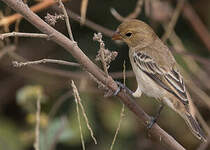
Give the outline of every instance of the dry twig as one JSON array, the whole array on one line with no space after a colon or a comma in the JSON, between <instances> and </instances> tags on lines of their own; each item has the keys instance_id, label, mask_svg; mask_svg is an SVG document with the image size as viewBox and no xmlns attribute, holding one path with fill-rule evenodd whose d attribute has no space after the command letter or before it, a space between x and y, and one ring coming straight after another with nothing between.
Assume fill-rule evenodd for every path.
<instances>
[{"instance_id":1,"label":"dry twig","mask_svg":"<svg viewBox=\"0 0 210 150\"><path fill-rule=\"evenodd\" d=\"M116 51L112 52L107 49L105 49L105 45L102 39L102 34L100 33L96 34L95 32L94 35L93 40L98 41L100 44L100 50L99 48L98 55L96 57L96 61L100 61L99 60L102 62L103 68L107 77L109 76L108 71L111 61L112 61L116 58L118 53Z\"/></svg>"},{"instance_id":2,"label":"dry twig","mask_svg":"<svg viewBox=\"0 0 210 150\"><path fill-rule=\"evenodd\" d=\"M74 41L74 40L71 28L69 18L66 10L63 3L62 4L62 0L58 0L60 6L63 12L65 21L66 23L66 25L70 39L73 41Z\"/></svg>"},{"instance_id":3,"label":"dry twig","mask_svg":"<svg viewBox=\"0 0 210 150\"><path fill-rule=\"evenodd\" d=\"M52 14L47 13L47 16L45 16L45 21L52 26L56 26L55 25L57 22L57 20L64 20L65 16L63 15L59 15L55 13L55 15L50 15Z\"/></svg>"},{"instance_id":4,"label":"dry twig","mask_svg":"<svg viewBox=\"0 0 210 150\"><path fill-rule=\"evenodd\" d=\"M0 39L3 40L6 38L11 37L24 37L39 38L48 38L48 35L44 34L36 33L27 33L15 32L12 32L8 33L0 34Z\"/></svg>"},{"instance_id":5,"label":"dry twig","mask_svg":"<svg viewBox=\"0 0 210 150\"><path fill-rule=\"evenodd\" d=\"M76 105L77 117L79 126L80 134L81 141L82 145L82 149L85 150L85 146L84 139L82 132L81 120L80 115L81 117L79 109L79 95L76 87L73 80L72 79L71 85L73 89L73 93L75 100Z\"/></svg>"},{"instance_id":6,"label":"dry twig","mask_svg":"<svg viewBox=\"0 0 210 150\"><path fill-rule=\"evenodd\" d=\"M79 116L79 107L78 107L79 105L82 112L84 118L86 122L87 127L90 132L92 138L95 144L97 144L97 142L96 138L95 138L92 130L89 123L88 118L85 112L85 110L81 102L81 98L80 97L76 86L75 85L73 79L71 85L73 89L73 92L77 106L77 112ZM80 128L80 132L82 132L81 130ZM81 134L81 138L82 140L82 136ZM79 117L78 120L79 122ZM80 125L81 127L81 124ZM83 148L84 150L84 147Z\"/></svg>"},{"instance_id":7,"label":"dry twig","mask_svg":"<svg viewBox=\"0 0 210 150\"><path fill-rule=\"evenodd\" d=\"M34 65L44 63L53 63L63 65L74 66L79 67L80 65L80 64L72 62L70 62L62 60L48 59L40 59L42 60L30 61L24 62L20 62L14 61L12 62L14 67L21 67L29 65Z\"/></svg>"}]
</instances>

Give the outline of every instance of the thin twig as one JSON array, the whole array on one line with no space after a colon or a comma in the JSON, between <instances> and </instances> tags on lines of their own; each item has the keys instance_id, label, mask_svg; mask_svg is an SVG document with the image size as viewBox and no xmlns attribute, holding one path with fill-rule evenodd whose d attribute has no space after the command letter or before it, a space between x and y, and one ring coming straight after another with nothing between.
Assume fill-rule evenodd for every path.
<instances>
[{"instance_id":1,"label":"thin twig","mask_svg":"<svg viewBox=\"0 0 210 150\"><path fill-rule=\"evenodd\" d=\"M74 96L76 100L79 105L82 112L84 118L86 122L87 127L90 132L92 138L95 144L97 144L97 142L96 138L95 138L92 130L89 123L88 118L86 114L85 110L81 102L81 99L78 92L77 88L74 83L72 79L72 85Z\"/></svg>"},{"instance_id":2,"label":"thin twig","mask_svg":"<svg viewBox=\"0 0 210 150\"><path fill-rule=\"evenodd\" d=\"M181 11L184 5L185 1L186 0L181 0L178 2L177 3L176 9L175 9L172 17L168 25L164 34L161 39L162 39L163 43L164 42L168 39L171 34L171 33L173 30L177 21Z\"/></svg>"},{"instance_id":3,"label":"thin twig","mask_svg":"<svg viewBox=\"0 0 210 150\"><path fill-rule=\"evenodd\" d=\"M67 71L59 69L53 68L51 67L38 64L36 65L29 65L28 67L32 68L32 69L37 71L46 73L52 75L68 78L72 78L77 79L85 78L86 76L85 74L80 71L79 72ZM26 59L14 52L9 51L9 56L17 61L22 62L27 62L30 61ZM8 50L9 48L11 46L8 46Z\"/></svg>"},{"instance_id":4,"label":"thin twig","mask_svg":"<svg viewBox=\"0 0 210 150\"><path fill-rule=\"evenodd\" d=\"M35 150L39 150L40 148L39 149L40 144L39 141L40 133L39 129L40 131L39 127L40 129L40 116L41 106L40 105L41 95L39 92L37 96L37 105L36 103L37 107L36 116L36 121L35 136L35 141L34 146Z\"/></svg>"},{"instance_id":5,"label":"thin twig","mask_svg":"<svg viewBox=\"0 0 210 150\"><path fill-rule=\"evenodd\" d=\"M81 102L81 100L78 94L77 94L78 96L78 102L80 107L82 111L82 113L85 119L87 127L90 132L92 138L95 144L97 144L97 141L95 137L94 136L93 130L91 129L88 118L85 112L85 110ZM76 92L78 93L78 91Z\"/></svg>"},{"instance_id":6,"label":"thin twig","mask_svg":"<svg viewBox=\"0 0 210 150\"><path fill-rule=\"evenodd\" d=\"M80 65L80 64L72 62L65 61L63 60L49 59L40 59L42 60L30 61L24 62L20 62L14 61L12 62L14 67L21 67L29 65L34 65L44 63L53 63L63 65L74 66L79 67Z\"/></svg>"},{"instance_id":7,"label":"thin twig","mask_svg":"<svg viewBox=\"0 0 210 150\"><path fill-rule=\"evenodd\" d=\"M0 34L0 39L3 40L6 38L11 37L24 37L39 38L48 38L48 35L44 34L36 33L27 33L15 32L12 32L8 33Z\"/></svg>"},{"instance_id":8,"label":"thin twig","mask_svg":"<svg viewBox=\"0 0 210 150\"><path fill-rule=\"evenodd\" d=\"M78 97L78 92L73 80L72 79L71 85L73 89L73 94L75 98L76 105L77 117L79 125L80 135L81 140L82 144L82 149L85 150L85 145L83 136L82 131L81 120L80 115L81 117L79 109L79 97L78 99L79 95Z\"/></svg>"},{"instance_id":9,"label":"thin twig","mask_svg":"<svg viewBox=\"0 0 210 150\"><path fill-rule=\"evenodd\" d=\"M15 32L19 32L19 27L22 20L22 18L18 19L17 20L15 23ZM15 45L19 45L18 44L19 39L17 35L14 40ZM23 0L24 3L27 3L28 0Z\"/></svg>"},{"instance_id":10,"label":"thin twig","mask_svg":"<svg viewBox=\"0 0 210 150\"><path fill-rule=\"evenodd\" d=\"M39 64L35 65L30 65L28 66L34 70L45 73L62 77L67 78L81 79L82 78L88 78L89 76L83 72L79 71L78 72L68 71L63 70L54 68L48 66L44 66ZM26 59L14 52L13 51L15 50L15 46L11 45L12 46L7 46L3 49L1 49L1 52L4 53L5 53L4 56L7 52L8 53L10 54L8 55L17 61L22 62L28 62L30 61ZM123 78L123 76L122 72L113 72L109 75L116 79L119 78ZM127 71L126 74L127 77L134 77L134 75L132 71ZM97 81L98 84L102 85L102 82L99 82L99 80L95 80L96 78L92 81ZM93 79L93 75L92 74L91 79ZM0 52L0 56L1 56L1 54ZM103 86L104 88L104 85Z\"/></svg>"},{"instance_id":11,"label":"thin twig","mask_svg":"<svg viewBox=\"0 0 210 150\"><path fill-rule=\"evenodd\" d=\"M74 41L74 40L72 32L70 23L68 15L63 3L62 4L62 0L60 0L58 1L61 8L63 12L66 24L66 25L70 39L73 41Z\"/></svg>"}]
</instances>

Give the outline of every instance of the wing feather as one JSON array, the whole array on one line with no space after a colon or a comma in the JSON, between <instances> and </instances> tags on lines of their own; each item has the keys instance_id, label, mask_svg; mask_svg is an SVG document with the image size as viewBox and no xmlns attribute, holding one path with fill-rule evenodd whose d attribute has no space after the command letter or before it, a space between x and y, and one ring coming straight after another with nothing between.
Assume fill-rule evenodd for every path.
<instances>
[{"instance_id":1,"label":"wing feather","mask_svg":"<svg viewBox=\"0 0 210 150\"><path fill-rule=\"evenodd\" d=\"M188 100L186 92L185 85L183 81L183 79L180 73L174 68L169 69L169 71L167 71L160 67L151 57L147 55L142 52L134 52L133 57L134 61L137 65L139 68L141 70L153 80L160 86L175 96L185 105L189 103Z\"/></svg>"}]
</instances>

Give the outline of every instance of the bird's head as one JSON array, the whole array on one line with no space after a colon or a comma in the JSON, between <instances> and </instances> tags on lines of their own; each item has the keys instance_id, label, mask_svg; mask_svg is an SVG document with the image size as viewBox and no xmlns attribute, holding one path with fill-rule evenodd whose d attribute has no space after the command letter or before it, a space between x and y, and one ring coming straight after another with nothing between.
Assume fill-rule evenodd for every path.
<instances>
[{"instance_id":1,"label":"bird's head","mask_svg":"<svg viewBox=\"0 0 210 150\"><path fill-rule=\"evenodd\" d=\"M119 25L116 31L112 37L112 40L121 40L125 42L129 47L134 48L137 46L140 47L144 47L152 43L156 38L157 37L153 30L150 26L143 22L139 20L133 19L129 20L128 20Z\"/></svg>"}]
</instances>

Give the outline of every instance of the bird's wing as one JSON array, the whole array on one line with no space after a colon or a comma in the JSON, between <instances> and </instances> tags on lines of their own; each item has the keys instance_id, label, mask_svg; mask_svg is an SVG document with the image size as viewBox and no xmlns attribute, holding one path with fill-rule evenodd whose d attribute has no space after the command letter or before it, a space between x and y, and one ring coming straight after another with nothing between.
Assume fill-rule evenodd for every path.
<instances>
[{"instance_id":1,"label":"bird's wing","mask_svg":"<svg viewBox=\"0 0 210 150\"><path fill-rule=\"evenodd\" d=\"M189 104L185 87L182 76L181 75L176 68L173 68L166 70L160 67L151 57L146 54L145 54L142 52L134 52L133 56L134 62L138 67L138 68L142 71L147 75L160 86L175 96L184 104Z\"/></svg>"}]
</instances>

